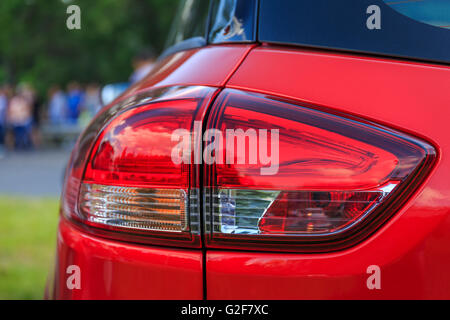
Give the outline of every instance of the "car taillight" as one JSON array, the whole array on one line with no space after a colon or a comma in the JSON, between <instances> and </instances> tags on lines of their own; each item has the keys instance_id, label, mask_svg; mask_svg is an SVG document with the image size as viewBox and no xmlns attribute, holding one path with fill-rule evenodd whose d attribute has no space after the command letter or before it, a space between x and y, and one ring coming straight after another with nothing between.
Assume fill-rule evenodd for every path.
<instances>
[{"instance_id":1,"label":"car taillight","mask_svg":"<svg viewBox=\"0 0 450 320\"><path fill-rule=\"evenodd\" d=\"M220 142L215 150L216 163L205 165L204 184L204 209L207 246L223 248L253 248L289 251L323 251L346 247L366 237L392 216L423 180L431 168L436 157L435 149L428 143L406 134L357 118L328 112L318 108L285 101L266 96L227 89L218 96L212 108L206 129L213 133L212 143L217 139L215 132L221 132Z\"/></svg>"},{"instance_id":2,"label":"car taillight","mask_svg":"<svg viewBox=\"0 0 450 320\"><path fill-rule=\"evenodd\" d=\"M433 166L436 156L434 147L418 138L365 120L317 107L263 95L227 89L218 95L205 120L208 107L217 89L202 87L171 87L141 93L102 110L79 139L68 168L62 200L62 214L89 231L110 238L164 245L200 247L202 231L206 247L318 252L345 248L370 235L398 210L420 185ZM188 145L180 142L173 134L180 130L188 133ZM204 230L201 230L200 210L203 210Z\"/></svg>"},{"instance_id":3,"label":"car taillight","mask_svg":"<svg viewBox=\"0 0 450 320\"><path fill-rule=\"evenodd\" d=\"M67 216L85 226L93 227L94 231L105 236L129 240L179 246L200 246L200 226L197 170L195 166L188 163L175 163L172 159L172 153L177 150L178 142L172 140L172 133L178 129L192 130L196 119L201 120L215 89L202 87L170 88L145 93L103 111L83 134L76 149L66 181L63 210Z\"/></svg>"}]
</instances>

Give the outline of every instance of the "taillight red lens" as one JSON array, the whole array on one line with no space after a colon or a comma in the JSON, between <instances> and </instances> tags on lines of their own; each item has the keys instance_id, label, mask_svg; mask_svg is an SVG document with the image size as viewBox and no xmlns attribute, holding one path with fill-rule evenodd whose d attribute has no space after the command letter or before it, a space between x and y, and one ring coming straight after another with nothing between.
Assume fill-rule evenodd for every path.
<instances>
[{"instance_id":1,"label":"taillight red lens","mask_svg":"<svg viewBox=\"0 0 450 320\"><path fill-rule=\"evenodd\" d=\"M261 234L285 234L329 232L357 219L365 212L379 204L384 196L382 191L360 191L354 192L336 191L332 192L304 191L291 191L287 192L283 191L279 195L268 208L258 223L258 226Z\"/></svg>"},{"instance_id":2,"label":"taillight red lens","mask_svg":"<svg viewBox=\"0 0 450 320\"><path fill-rule=\"evenodd\" d=\"M276 248L280 250L327 250L348 245L368 235L389 218L420 183L427 172L431 169L435 156L435 149L429 144L406 134L359 119L330 113L261 95L244 93L236 90L223 90L212 108L207 128L223 133L222 141L216 151L216 162L205 167L205 212L207 231L207 245L213 247L241 247Z\"/></svg>"},{"instance_id":3,"label":"taillight red lens","mask_svg":"<svg viewBox=\"0 0 450 320\"><path fill-rule=\"evenodd\" d=\"M175 163L172 159L172 153L177 150L178 142L172 140L172 133L181 128L191 133L195 120L201 120L215 89L200 87L170 88L160 92L145 93L131 101L124 101L114 112L107 110L94 121L81 138L81 143L92 146L85 149L85 156L89 155L83 165L85 169L82 175L73 165L66 184L67 211L70 217L88 226L95 227L96 232L108 236L168 245L200 246L200 224L196 167L187 163ZM73 192L77 192L77 206L73 204ZM70 181L79 187L70 189Z\"/></svg>"},{"instance_id":4,"label":"taillight red lens","mask_svg":"<svg viewBox=\"0 0 450 320\"><path fill-rule=\"evenodd\" d=\"M171 141L172 132L180 128L190 130L193 123L193 118L198 106L198 101L194 99L179 99L160 102L143 106L126 111L114 118L102 132L96 142L84 175L84 182L120 186L162 187L164 188L173 187L187 190L189 186L189 164L175 164L171 158L172 150L178 143Z\"/></svg>"}]
</instances>

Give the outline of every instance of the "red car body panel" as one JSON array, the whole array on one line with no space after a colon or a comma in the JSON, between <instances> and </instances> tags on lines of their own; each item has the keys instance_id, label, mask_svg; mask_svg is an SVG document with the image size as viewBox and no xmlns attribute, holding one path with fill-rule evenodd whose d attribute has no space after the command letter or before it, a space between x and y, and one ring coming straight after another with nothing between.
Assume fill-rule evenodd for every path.
<instances>
[{"instance_id":1,"label":"red car body panel","mask_svg":"<svg viewBox=\"0 0 450 320\"><path fill-rule=\"evenodd\" d=\"M433 172L406 204L392 219L367 240L345 251L319 254L245 252L212 250L190 250L156 247L106 240L87 234L63 219L59 225L58 248L54 299L115 299L119 298L158 299L200 299L205 296L209 299L297 299L352 298L361 299L384 298L450 298L450 179L450 158L446 155L450 149L450 136L446 125L450 114L450 67L296 48L244 45L219 45L180 52L163 59L146 79L127 91L126 96L157 87L177 85L200 85L232 88L260 92L319 105L356 115L418 136L434 144L439 152L439 158ZM66 269L69 264L78 264L82 271L82 290L67 290L65 283L67 278ZM367 269L371 264L381 267L381 290L369 290L366 285ZM207 255L203 266L203 254ZM202 291L206 280L206 292Z\"/></svg>"},{"instance_id":2,"label":"red car body panel","mask_svg":"<svg viewBox=\"0 0 450 320\"><path fill-rule=\"evenodd\" d=\"M231 88L267 93L324 106L366 118L422 137L436 145L440 155L437 165L429 178L403 208L384 226L366 241L349 250L326 254L290 254L266 253L207 252L207 298L212 299L353 299L450 298L450 188L450 156L450 136L446 125L450 116L450 94L450 68L418 63L305 50L263 46L253 50L227 84ZM369 276L366 271L369 265L378 265L381 269L381 290L369 290L365 283Z\"/></svg>"},{"instance_id":3,"label":"red car body panel","mask_svg":"<svg viewBox=\"0 0 450 320\"><path fill-rule=\"evenodd\" d=\"M178 52L160 60L148 76L127 91L125 96L129 96L152 88L181 85L182 86L193 86L197 85L217 87L223 86L239 65L254 45L221 45L219 46L211 46L198 49L194 49Z\"/></svg>"},{"instance_id":4,"label":"red car body panel","mask_svg":"<svg viewBox=\"0 0 450 320\"><path fill-rule=\"evenodd\" d=\"M57 242L58 264L54 296L58 299L201 299L203 295L203 280L202 253L198 250L192 250L160 248L117 242L103 239L85 234L63 219L60 222ZM69 265L77 265L80 269L81 288L69 290L66 285L68 275L66 271Z\"/></svg>"}]
</instances>

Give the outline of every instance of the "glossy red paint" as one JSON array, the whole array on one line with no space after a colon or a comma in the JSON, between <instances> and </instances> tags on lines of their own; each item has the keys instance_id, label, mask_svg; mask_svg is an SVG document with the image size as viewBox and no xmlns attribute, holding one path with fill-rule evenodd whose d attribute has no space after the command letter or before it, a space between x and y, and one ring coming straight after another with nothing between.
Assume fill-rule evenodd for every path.
<instances>
[{"instance_id":1,"label":"glossy red paint","mask_svg":"<svg viewBox=\"0 0 450 320\"><path fill-rule=\"evenodd\" d=\"M410 298L415 299L450 298L450 212L450 156L450 135L448 131L448 120L450 116L450 67L440 66L310 50L263 46L253 50L227 84L231 88L267 93L323 106L363 117L421 137L435 144L439 150L440 158L431 175L400 211L374 235L357 246L341 252L318 254L297 254L228 252L212 251L207 253L207 299L395 299ZM366 285L369 265L378 265L381 269L381 290L369 290Z\"/></svg>"},{"instance_id":2,"label":"glossy red paint","mask_svg":"<svg viewBox=\"0 0 450 320\"><path fill-rule=\"evenodd\" d=\"M203 294L202 251L152 247L118 242L102 239L86 234L62 219L59 225L57 244L58 262L56 273L54 299L201 299ZM69 290L66 285L68 275L66 271L69 265L76 265L80 267L81 281L81 289L75 289Z\"/></svg>"},{"instance_id":3,"label":"glossy red paint","mask_svg":"<svg viewBox=\"0 0 450 320\"><path fill-rule=\"evenodd\" d=\"M178 52L160 60L147 77L135 85L126 92L125 96L130 96L139 92L153 88L180 85L181 86L190 86L197 85L217 87L223 86L239 64L249 51L255 45L223 45L219 46L210 46L198 49L194 49Z\"/></svg>"}]
</instances>

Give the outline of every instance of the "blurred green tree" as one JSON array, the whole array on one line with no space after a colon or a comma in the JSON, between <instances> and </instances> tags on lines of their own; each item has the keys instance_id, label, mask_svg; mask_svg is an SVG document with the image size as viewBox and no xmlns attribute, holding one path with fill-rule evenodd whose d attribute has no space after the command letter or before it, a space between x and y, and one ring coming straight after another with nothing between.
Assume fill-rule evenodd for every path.
<instances>
[{"instance_id":1,"label":"blurred green tree","mask_svg":"<svg viewBox=\"0 0 450 320\"><path fill-rule=\"evenodd\" d=\"M72 79L85 83L94 81L104 83L126 81L132 70L131 62L134 55L144 48L150 46L159 52L163 49L164 43L179 0L5 0L0 0L0 82L18 83L22 81L32 83L42 95L51 84L65 84ZM66 12L68 5L77 4L81 10L81 30L69 30L66 26L66 21L69 16Z\"/></svg>"}]
</instances>

